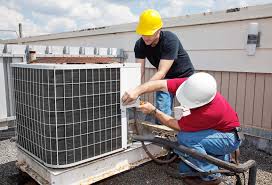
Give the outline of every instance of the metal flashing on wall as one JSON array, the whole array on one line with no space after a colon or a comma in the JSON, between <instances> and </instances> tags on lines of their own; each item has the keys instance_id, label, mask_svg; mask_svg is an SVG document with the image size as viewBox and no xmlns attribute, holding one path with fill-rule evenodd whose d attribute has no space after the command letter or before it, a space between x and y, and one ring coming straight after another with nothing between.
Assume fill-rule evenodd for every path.
<instances>
[{"instance_id":1,"label":"metal flashing on wall","mask_svg":"<svg viewBox=\"0 0 272 185\"><path fill-rule=\"evenodd\" d=\"M3 50L3 54L6 54L15 56L22 55L22 56L25 55L26 47L26 45L5 45Z\"/></svg>"},{"instance_id":2,"label":"metal flashing on wall","mask_svg":"<svg viewBox=\"0 0 272 185\"><path fill-rule=\"evenodd\" d=\"M124 54L124 50L116 48L98 48L90 47L68 46L56 46L34 45L16 45L8 44L4 45L0 44L0 55L4 56L5 57L25 57L27 56L29 51L35 51L37 57L108 57L124 59L126 58L126 55Z\"/></svg>"},{"instance_id":3,"label":"metal flashing on wall","mask_svg":"<svg viewBox=\"0 0 272 185\"><path fill-rule=\"evenodd\" d=\"M246 135L250 135L252 136L264 138L268 140L272 140L272 131L270 130L263 129L261 128L257 128L245 126L244 128L243 126L243 131Z\"/></svg>"}]
</instances>

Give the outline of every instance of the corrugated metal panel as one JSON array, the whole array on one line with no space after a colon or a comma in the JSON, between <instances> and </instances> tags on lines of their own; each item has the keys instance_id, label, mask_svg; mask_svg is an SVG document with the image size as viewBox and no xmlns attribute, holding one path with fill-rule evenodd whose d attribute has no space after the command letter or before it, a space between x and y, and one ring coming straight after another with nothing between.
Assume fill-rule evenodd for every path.
<instances>
[{"instance_id":1,"label":"corrugated metal panel","mask_svg":"<svg viewBox=\"0 0 272 185\"><path fill-rule=\"evenodd\" d=\"M246 85L246 73L238 73L238 78L237 89L237 93L236 106L235 108L239 116L240 122L243 123L244 121L244 113L245 101Z\"/></svg>"},{"instance_id":2,"label":"corrugated metal panel","mask_svg":"<svg viewBox=\"0 0 272 185\"><path fill-rule=\"evenodd\" d=\"M231 106L235 108L236 106L237 97L237 93L238 77L238 73L230 72L229 81L229 96L228 100Z\"/></svg>"},{"instance_id":3,"label":"corrugated metal panel","mask_svg":"<svg viewBox=\"0 0 272 185\"><path fill-rule=\"evenodd\" d=\"M155 95L154 94L156 93L149 93L149 98L151 103L152 102L154 105L154 101L155 97L154 99ZM149 74L149 79L151 79L153 75L154 75L156 71L151 71Z\"/></svg>"},{"instance_id":4,"label":"corrugated metal panel","mask_svg":"<svg viewBox=\"0 0 272 185\"><path fill-rule=\"evenodd\" d=\"M147 80L148 82L150 78L155 74L156 70L153 68L146 68L145 71L145 79L144 77L145 83ZM143 98L144 100L149 102L153 104L154 104L155 100L155 94L153 93L148 93L144 95Z\"/></svg>"},{"instance_id":5,"label":"corrugated metal panel","mask_svg":"<svg viewBox=\"0 0 272 185\"><path fill-rule=\"evenodd\" d=\"M244 116L244 120L243 125L253 125L252 121L253 121L254 102L254 98L255 82L256 77L254 73L247 73L246 80L246 87L245 100L244 113L243 111ZM241 98L243 98L242 96Z\"/></svg>"},{"instance_id":6,"label":"corrugated metal panel","mask_svg":"<svg viewBox=\"0 0 272 185\"><path fill-rule=\"evenodd\" d=\"M263 128L272 129L272 75L270 74L265 74L265 78L264 95L263 113L262 118L262 126Z\"/></svg>"},{"instance_id":7,"label":"corrugated metal panel","mask_svg":"<svg viewBox=\"0 0 272 185\"><path fill-rule=\"evenodd\" d=\"M217 83L217 87L218 91L222 92L221 91L221 87L222 77L222 73L215 72L214 76L216 80Z\"/></svg>"},{"instance_id":8,"label":"corrugated metal panel","mask_svg":"<svg viewBox=\"0 0 272 185\"><path fill-rule=\"evenodd\" d=\"M229 97L229 83L230 85L229 78L229 72L222 72L222 76L221 87L221 93L228 101Z\"/></svg>"},{"instance_id":9,"label":"corrugated metal panel","mask_svg":"<svg viewBox=\"0 0 272 185\"><path fill-rule=\"evenodd\" d=\"M254 105L253 103L254 109L253 116L252 125L256 127L262 127L262 116L263 112L264 94L264 79L265 75L263 74L256 74L255 78L255 86L254 97L254 101L253 99Z\"/></svg>"}]
</instances>

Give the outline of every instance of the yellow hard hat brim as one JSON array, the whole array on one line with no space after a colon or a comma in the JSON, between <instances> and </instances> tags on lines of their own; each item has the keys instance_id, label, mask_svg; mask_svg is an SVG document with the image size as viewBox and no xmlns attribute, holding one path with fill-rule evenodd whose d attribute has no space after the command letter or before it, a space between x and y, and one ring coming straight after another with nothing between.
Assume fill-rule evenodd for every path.
<instances>
[{"instance_id":1,"label":"yellow hard hat brim","mask_svg":"<svg viewBox=\"0 0 272 185\"><path fill-rule=\"evenodd\" d=\"M149 36L154 35L154 33L158 30L162 28L162 23L158 28L152 29L147 29L143 26L139 24L138 25L136 29L136 33L140 35L145 35Z\"/></svg>"}]
</instances>

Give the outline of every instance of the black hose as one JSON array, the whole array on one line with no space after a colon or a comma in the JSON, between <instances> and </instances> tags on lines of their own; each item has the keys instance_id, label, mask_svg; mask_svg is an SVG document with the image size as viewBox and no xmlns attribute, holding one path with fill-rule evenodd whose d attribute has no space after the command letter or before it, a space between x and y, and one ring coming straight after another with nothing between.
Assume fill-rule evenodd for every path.
<instances>
[{"instance_id":1,"label":"black hose","mask_svg":"<svg viewBox=\"0 0 272 185\"><path fill-rule=\"evenodd\" d=\"M256 162L249 170L249 174L248 185L255 185L256 183L257 168Z\"/></svg>"},{"instance_id":2,"label":"black hose","mask_svg":"<svg viewBox=\"0 0 272 185\"><path fill-rule=\"evenodd\" d=\"M157 163L160 164L167 164L172 163L175 159L176 161L177 155L175 155L169 159L164 160L158 159L151 154L144 143L144 141L140 141L144 150L149 157ZM139 135L138 122L137 111L135 107L133 108L134 118L135 130L137 135Z\"/></svg>"},{"instance_id":3,"label":"black hose","mask_svg":"<svg viewBox=\"0 0 272 185\"><path fill-rule=\"evenodd\" d=\"M171 170L168 170L167 173L169 175L176 178L192 177L201 177L210 175L219 173L224 174L231 176L233 176L235 173L228 170L218 170L214 171L202 172L190 172L182 173L176 172L178 173L172 173Z\"/></svg>"},{"instance_id":4,"label":"black hose","mask_svg":"<svg viewBox=\"0 0 272 185\"><path fill-rule=\"evenodd\" d=\"M177 145L177 144L165 139L156 137L135 135L136 136L133 136L134 139L140 141L147 141L163 145L168 146L171 148L189 155L196 159L201 160L203 160L220 167L236 173L242 173L250 169L250 178L252 183L249 185L253 185L256 180L256 163L254 160L250 160L242 164L238 165L226 162L212 156L206 155L195 150L189 148L182 145Z\"/></svg>"}]
</instances>

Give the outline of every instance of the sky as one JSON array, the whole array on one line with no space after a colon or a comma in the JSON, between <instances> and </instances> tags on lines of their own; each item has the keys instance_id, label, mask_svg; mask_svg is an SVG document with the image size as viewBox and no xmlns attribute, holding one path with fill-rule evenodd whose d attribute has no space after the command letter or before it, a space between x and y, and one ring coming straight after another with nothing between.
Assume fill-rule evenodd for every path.
<instances>
[{"instance_id":1,"label":"sky","mask_svg":"<svg viewBox=\"0 0 272 185\"><path fill-rule=\"evenodd\" d=\"M23 28L23 36L31 36L79 30L84 29L133 22L137 22L140 14L143 10L151 8L157 10L163 18L194 14L212 11L217 11L232 8L249 6L272 3L272 0L0 0L0 30L13 30L11 31L0 31L0 39L8 39L17 38L18 30L18 24L22 22Z\"/></svg>"}]
</instances>

